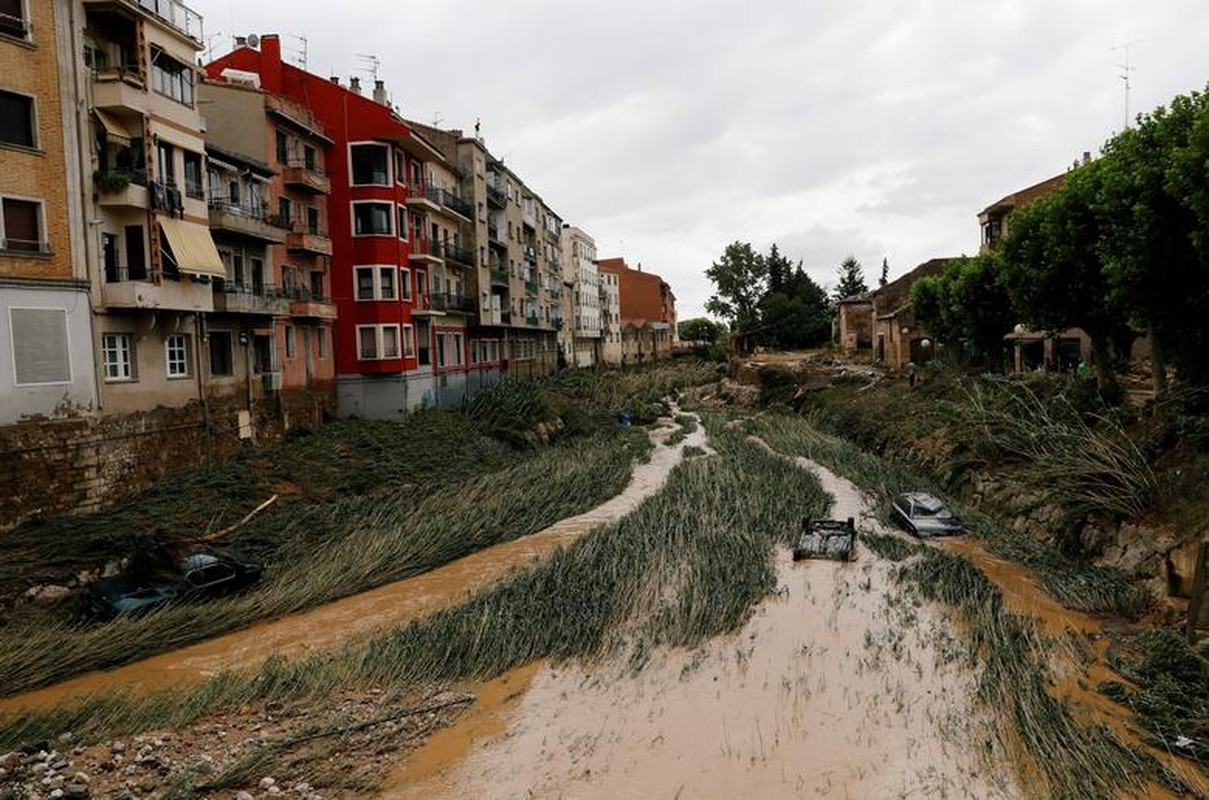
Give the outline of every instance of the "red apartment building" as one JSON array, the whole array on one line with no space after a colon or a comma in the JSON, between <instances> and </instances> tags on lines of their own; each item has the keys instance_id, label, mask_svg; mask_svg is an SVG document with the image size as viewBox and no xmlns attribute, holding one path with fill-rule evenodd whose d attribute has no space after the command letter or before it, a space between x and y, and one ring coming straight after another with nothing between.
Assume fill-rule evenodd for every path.
<instances>
[{"instance_id":1,"label":"red apartment building","mask_svg":"<svg viewBox=\"0 0 1209 800\"><path fill-rule=\"evenodd\" d=\"M598 263L598 271L617 275L619 282L621 327L622 331L622 365L629 365L669 357L676 330L675 298L669 284L656 274L643 271L640 262L637 268L630 268L622 258L601 259Z\"/></svg>"},{"instance_id":2,"label":"red apartment building","mask_svg":"<svg viewBox=\"0 0 1209 800\"><path fill-rule=\"evenodd\" d=\"M260 87L268 96L278 97L307 110L320 123L331 144L324 153L330 186L327 223L331 241L331 290L337 309L334 342L339 413L379 418L398 417L413 408L438 402L433 365L420 363L435 342L417 342L417 322L433 306L429 276L440 249L428 245L426 182L429 162L444 162L443 156L415 133L388 103L384 85L377 81L372 96L363 96L356 77L345 87L337 78L325 79L282 61L280 38L265 34L256 48L245 45L207 65L206 72L218 80L226 69L256 76ZM303 219L294 238L311 235ZM459 364L467 362L464 351L454 361Z\"/></svg>"}]
</instances>

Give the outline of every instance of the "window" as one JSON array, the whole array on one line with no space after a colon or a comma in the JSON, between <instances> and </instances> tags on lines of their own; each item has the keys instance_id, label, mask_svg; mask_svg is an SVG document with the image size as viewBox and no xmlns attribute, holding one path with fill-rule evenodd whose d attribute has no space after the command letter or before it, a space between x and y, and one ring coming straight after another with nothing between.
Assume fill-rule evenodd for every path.
<instances>
[{"instance_id":1,"label":"window","mask_svg":"<svg viewBox=\"0 0 1209 800\"><path fill-rule=\"evenodd\" d=\"M0 201L0 250L24 252L49 252L49 246L43 236L42 227L42 201L3 197Z\"/></svg>"},{"instance_id":2,"label":"window","mask_svg":"<svg viewBox=\"0 0 1209 800\"><path fill-rule=\"evenodd\" d=\"M276 158L279 164L288 164L289 157L288 152L288 137L284 131L278 130L275 133L275 150Z\"/></svg>"},{"instance_id":3,"label":"window","mask_svg":"<svg viewBox=\"0 0 1209 800\"><path fill-rule=\"evenodd\" d=\"M314 147L308 146L304 146L303 151L304 156L303 161L304 167L308 170L313 171L317 171L317 153Z\"/></svg>"},{"instance_id":4,"label":"window","mask_svg":"<svg viewBox=\"0 0 1209 800\"><path fill-rule=\"evenodd\" d=\"M253 368L255 373L263 373L272 372L274 367L273 350L273 341L271 336L258 334L253 336Z\"/></svg>"},{"instance_id":5,"label":"window","mask_svg":"<svg viewBox=\"0 0 1209 800\"><path fill-rule=\"evenodd\" d=\"M375 202L353 202L354 235L363 236L383 235L388 236L393 234L391 226L392 221L391 204Z\"/></svg>"},{"instance_id":6,"label":"window","mask_svg":"<svg viewBox=\"0 0 1209 800\"><path fill-rule=\"evenodd\" d=\"M151 67L152 87L158 93L192 108L194 101L194 73L191 67L172 58L157 48L152 47Z\"/></svg>"},{"instance_id":7,"label":"window","mask_svg":"<svg viewBox=\"0 0 1209 800\"><path fill-rule=\"evenodd\" d=\"M360 301L385 300L397 300L398 296L394 266L359 266L354 268L356 280L356 299Z\"/></svg>"},{"instance_id":8,"label":"window","mask_svg":"<svg viewBox=\"0 0 1209 800\"><path fill-rule=\"evenodd\" d=\"M160 181L171 184L175 184L175 168L174 149L172 145L166 142L160 142L157 147L156 156L156 173Z\"/></svg>"},{"instance_id":9,"label":"window","mask_svg":"<svg viewBox=\"0 0 1209 800\"><path fill-rule=\"evenodd\" d=\"M321 326L316 328L316 332L317 350L318 358L323 359L327 358L327 329Z\"/></svg>"},{"instance_id":10,"label":"window","mask_svg":"<svg viewBox=\"0 0 1209 800\"><path fill-rule=\"evenodd\" d=\"M200 154L188 151L184 151L184 170L186 194L191 198L200 199L205 199L204 187L202 180L202 158Z\"/></svg>"},{"instance_id":11,"label":"window","mask_svg":"<svg viewBox=\"0 0 1209 800\"><path fill-rule=\"evenodd\" d=\"M379 297L383 300L393 300L397 299L397 295L395 283L395 267L391 266L379 267Z\"/></svg>"},{"instance_id":12,"label":"window","mask_svg":"<svg viewBox=\"0 0 1209 800\"><path fill-rule=\"evenodd\" d=\"M402 299L408 301L412 300L411 274L409 269L404 268L400 270L400 283Z\"/></svg>"},{"instance_id":13,"label":"window","mask_svg":"<svg viewBox=\"0 0 1209 800\"><path fill-rule=\"evenodd\" d=\"M438 333L436 337L437 341L436 350L437 348L437 367L446 367L446 347L448 339L447 335L443 333Z\"/></svg>"},{"instance_id":14,"label":"window","mask_svg":"<svg viewBox=\"0 0 1209 800\"><path fill-rule=\"evenodd\" d=\"M103 334L102 341L103 372L106 381L127 381L134 380L135 374L133 356L133 337L128 334Z\"/></svg>"},{"instance_id":15,"label":"window","mask_svg":"<svg viewBox=\"0 0 1209 800\"><path fill-rule=\"evenodd\" d=\"M295 338L295 330L293 325L284 325L285 354L287 358L294 358L296 353Z\"/></svg>"},{"instance_id":16,"label":"window","mask_svg":"<svg viewBox=\"0 0 1209 800\"><path fill-rule=\"evenodd\" d=\"M167 373L169 378L187 377L189 373L188 367L189 359L189 336L181 334L175 334L167 337L165 341L166 347L166 355Z\"/></svg>"},{"instance_id":17,"label":"window","mask_svg":"<svg viewBox=\"0 0 1209 800\"><path fill-rule=\"evenodd\" d=\"M17 385L69 383L71 379L66 310L58 309L10 308L9 313L15 372L15 381Z\"/></svg>"},{"instance_id":18,"label":"window","mask_svg":"<svg viewBox=\"0 0 1209 800\"><path fill-rule=\"evenodd\" d=\"M408 358L414 357L415 351L414 330L412 325L404 325L403 330L404 340L403 338L404 356Z\"/></svg>"},{"instance_id":19,"label":"window","mask_svg":"<svg viewBox=\"0 0 1209 800\"><path fill-rule=\"evenodd\" d=\"M393 359L399 357L399 325L363 325L357 327L359 360L370 360ZM408 330L412 326L405 326Z\"/></svg>"},{"instance_id":20,"label":"window","mask_svg":"<svg viewBox=\"0 0 1209 800\"><path fill-rule=\"evenodd\" d=\"M395 178L398 183L405 183L406 170L404 165L405 161L404 152L400 149L396 149L394 152Z\"/></svg>"},{"instance_id":21,"label":"window","mask_svg":"<svg viewBox=\"0 0 1209 800\"><path fill-rule=\"evenodd\" d=\"M408 239L408 225L407 208L401 204L396 207L397 220L396 218L396 228L399 238L404 239Z\"/></svg>"},{"instance_id":22,"label":"window","mask_svg":"<svg viewBox=\"0 0 1209 800\"><path fill-rule=\"evenodd\" d=\"M291 202L288 198L280 197L278 205L278 211L279 219L282 224L289 225L291 222Z\"/></svg>"},{"instance_id":23,"label":"window","mask_svg":"<svg viewBox=\"0 0 1209 800\"><path fill-rule=\"evenodd\" d=\"M28 38L29 28L29 19L23 6L23 0L0 0L0 34L24 40Z\"/></svg>"},{"instance_id":24,"label":"window","mask_svg":"<svg viewBox=\"0 0 1209 800\"><path fill-rule=\"evenodd\" d=\"M34 106L33 97L0 90L0 142L33 148L37 146Z\"/></svg>"},{"instance_id":25,"label":"window","mask_svg":"<svg viewBox=\"0 0 1209 800\"><path fill-rule=\"evenodd\" d=\"M309 205L306 210L307 214L307 232L313 235L320 235L320 217L318 208Z\"/></svg>"},{"instance_id":26,"label":"window","mask_svg":"<svg viewBox=\"0 0 1209 800\"><path fill-rule=\"evenodd\" d=\"M232 349L232 334L228 331L216 331L212 330L209 334L210 374L214 376L233 376Z\"/></svg>"},{"instance_id":27,"label":"window","mask_svg":"<svg viewBox=\"0 0 1209 800\"><path fill-rule=\"evenodd\" d=\"M387 145L381 144L354 144L350 146L351 153L352 185L389 185L389 149Z\"/></svg>"}]
</instances>

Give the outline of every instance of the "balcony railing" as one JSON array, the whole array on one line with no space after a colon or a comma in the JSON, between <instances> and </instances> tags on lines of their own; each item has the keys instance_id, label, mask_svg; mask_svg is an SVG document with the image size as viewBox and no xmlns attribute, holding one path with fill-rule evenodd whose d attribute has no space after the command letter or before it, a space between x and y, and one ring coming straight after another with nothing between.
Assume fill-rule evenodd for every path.
<instances>
[{"instance_id":1,"label":"balcony railing","mask_svg":"<svg viewBox=\"0 0 1209 800\"><path fill-rule=\"evenodd\" d=\"M287 250L332 256L332 242L327 233L318 228L302 223L294 223L292 231L286 235Z\"/></svg>"},{"instance_id":2,"label":"balcony railing","mask_svg":"<svg viewBox=\"0 0 1209 800\"><path fill-rule=\"evenodd\" d=\"M525 289L528 293L533 294L537 294L539 290L539 284L535 281L525 281Z\"/></svg>"},{"instance_id":3,"label":"balcony railing","mask_svg":"<svg viewBox=\"0 0 1209 800\"><path fill-rule=\"evenodd\" d=\"M105 282L110 283L117 283L131 281L137 281L144 282L150 280L150 271L148 267L144 266L134 266L106 265L104 268Z\"/></svg>"},{"instance_id":4,"label":"balcony railing","mask_svg":"<svg viewBox=\"0 0 1209 800\"><path fill-rule=\"evenodd\" d=\"M492 269L494 270L490 270L490 281L492 286L500 286L507 287L509 284L509 277L506 271Z\"/></svg>"},{"instance_id":5,"label":"balcony railing","mask_svg":"<svg viewBox=\"0 0 1209 800\"><path fill-rule=\"evenodd\" d=\"M123 0L127 5L140 7L154 15L199 44L204 44L203 20L200 14L190 9L178 0Z\"/></svg>"},{"instance_id":6,"label":"balcony railing","mask_svg":"<svg viewBox=\"0 0 1209 800\"><path fill-rule=\"evenodd\" d=\"M286 241L286 231L276 223L276 219L268 214L262 204L250 205L220 197L211 197L208 202L210 226L213 230L227 231L270 243L279 244Z\"/></svg>"},{"instance_id":7,"label":"balcony railing","mask_svg":"<svg viewBox=\"0 0 1209 800\"><path fill-rule=\"evenodd\" d=\"M433 250L441 254L447 259L463 265L470 266L474 266L474 258L471 251L456 244L449 242L435 243Z\"/></svg>"},{"instance_id":8,"label":"balcony railing","mask_svg":"<svg viewBox=\"0 0 1209 800\"><path fill-rule=\"evenodd\" d=\"M309 193L318 194L330 194L331 188L330 178L312 164L308 165L305 161L296 161L292 160L282 170L282 179L285 184Z\"/></svg>"},{"instance_id":9,"label":"balcony railing","mask_svg":"<svg viewBox=\"0 0 1209 800\"><path fill-rule=\"evenodd\" d=\"M437 310L462 313L471 313L475 310L474 299L468 296L454 293L431 294L432 303L432 307Z\"/></svg>"},{"instance_id":10,"label":"balcony railing","mask_svg":"<svg viewBox=\"0 0 1209 800\"><path fill-rule=\"evenodd\" d=\"M487 197L489 204L502 208L506 207L507 199L505 192L488 182L487 185Z\"/></svg>"},{"instance_id":11,"label":"balcony railing","mask_svg":"<svg viewBox=\"0 0 1209 800\"><path fill-rule=\"evenodd\" d=\"M526 323L530 326L536 327L540 324L540 320L535 314L530 316L526 316Z\"/></svg>"}]
</instances>

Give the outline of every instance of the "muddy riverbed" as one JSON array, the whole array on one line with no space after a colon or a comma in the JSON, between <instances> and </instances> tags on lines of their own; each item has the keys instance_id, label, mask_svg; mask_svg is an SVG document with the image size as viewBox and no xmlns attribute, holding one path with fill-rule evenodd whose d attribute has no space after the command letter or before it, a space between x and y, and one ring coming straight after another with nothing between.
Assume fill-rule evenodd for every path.
<instances>
[{"instance_id":1,"label":"muddy riverbed","mask_svg":"<svg viewBox=\"0 0 1209 800\"><path fill-rule=\"evenodd\" d=\"M481 701L455 724L433 736L393 773L381 797L696 797L1021 797L1006 764L996 758L989 719L974 704L974 681L949 620L940 611L899 591L885 562L863 549L854 563L815 561L793 563L787 551L777 555L778 595L765 601L743 630L693 651L660 652L637 674L625 663L527 667L474 690ZM858 516L864 529L879 528L853 485L816 466L825 488L835 498L834 517Z\"/></svg>"}]
</instances>

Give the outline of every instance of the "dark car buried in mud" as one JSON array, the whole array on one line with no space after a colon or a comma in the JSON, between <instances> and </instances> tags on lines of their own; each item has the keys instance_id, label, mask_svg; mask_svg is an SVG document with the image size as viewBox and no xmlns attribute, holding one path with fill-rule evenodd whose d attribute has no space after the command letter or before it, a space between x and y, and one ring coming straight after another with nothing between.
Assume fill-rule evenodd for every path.
<instances>
[{"instance_id":1,"label":"dark car buried in mud","mask_svg":"<svg viewBox=\"0 0 1209 800\"><path fill-rule=\"evenodd\" d=\"M943 502L931 494L920 492L901 494L892 503L892 515L896 522L914 536L922 538L960 534L966 532L963 523L945 506Z\"/></svg>"},{"instance_id":2,"label":"dark car buried in mud","mask_svg":"<svg viewBox=\"0 0 1209 800\"><path fill-rule=\"evenodd\" d=\"M803 520L801 535L792 551L793 560L798 561L803 559L816 558L849 561L854 558L854 547L857 536L853 518L849 517L845 520Z\"/></svg>"},{"instance_id":3,"label":"dark car buried in mud","mask_svg":"<svg viewBox=\"0 0 1209 800\"><path fill-rule=\"evenodd\" d=\"M102 617L135 616L175 603L199 601L227 595L259 582L263 572L261 565L249 559L237 550L217 547L192 553L179 560L174 570L161 572L144 577L124 574L97 581L90 586L87 593L88 605L94 615Z\"/></svg>"}]
</instances>

